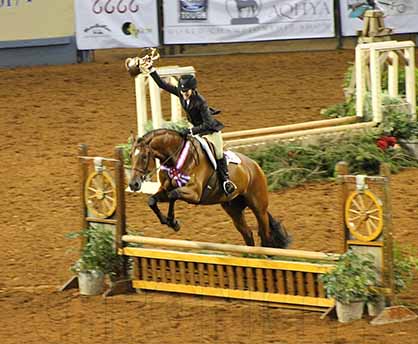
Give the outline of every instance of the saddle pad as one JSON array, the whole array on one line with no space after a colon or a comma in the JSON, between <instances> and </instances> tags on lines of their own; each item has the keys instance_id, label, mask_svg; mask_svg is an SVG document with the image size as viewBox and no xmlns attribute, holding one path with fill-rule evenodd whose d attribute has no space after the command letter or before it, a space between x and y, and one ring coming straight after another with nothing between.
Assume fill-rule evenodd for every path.
<instances>
[{"instance_id":1,"label":"saddle pad","mask_svg":"<svg viewBox=\"0 0 418 344\"><path fill-rule=\"evenodd\" d=\"M203 138L197 135L193 136L198 140L201 145L202 149L203 149L212 165L215 170L217 169L217 165L215 157L212 152L206 139ZM239 158L237 154L229 150L223 152L226 158L228 164L230 163L239 164L241 163L241 159Z\"/></svg>"},{"instance_id":2,"label":"saddle pad","mask_svg":"<svg viewBox=\"0 0 418 344\"><path fill-rule=\"evenodd\" d=\"M212 165L215 170L217 169L217 165L216 160L206 140L198 135L193 135L193 137L197 139L201 145L202 149L203 149Z\"/></svg>"},{"instance_id":3,"label":"saddle pad","mask_svg":"<svg viewBox=\"0 0 418 344\"><path fill-rule=\"evenodd\" d=\"M228 165L229 163L240 164L241 162L241 160L235 152L228 150L223 152L227 160Z\"/></svg>"}]
</instances>

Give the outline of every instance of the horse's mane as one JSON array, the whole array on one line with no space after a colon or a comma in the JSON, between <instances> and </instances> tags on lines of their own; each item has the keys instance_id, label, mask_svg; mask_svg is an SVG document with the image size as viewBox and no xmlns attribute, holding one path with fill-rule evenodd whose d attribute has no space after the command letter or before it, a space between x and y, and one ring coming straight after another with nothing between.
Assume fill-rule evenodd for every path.
<instances>
[{"instance_id":1,"label":"horse's mane","mask_svg":"<svg viewBox=\"0 0 418 344\"><path fill-rule=\"evenodd\" d=\"M157 136L169 133L174 134L181 137L183 141L183 145L186 142L178 131L174 129L164 128L157 128L159 129L154 129L148 132L141 137L137 139L137 144L143 143L145 144L149 144L152 139ZM199 145L197 144L195 139L190 140L190 141L193 147L193 158L198 165L200 160L198 154L196 145Z\"/></svg>"},{"instance_id":2,"label":"horse's mane","mask_svg":"<svg viewBox=\"0 0 418 344\"><path fill-rule=\"evenodd\" d=\"M148 132L138 139L138 143L143 142L147 144L156 136L163 134L170 133L176 134L176 135L180 136L180 134L177 130L173 129L165 128L157 128L159 129L154 129Z\"/></svg>"}]
</instances>

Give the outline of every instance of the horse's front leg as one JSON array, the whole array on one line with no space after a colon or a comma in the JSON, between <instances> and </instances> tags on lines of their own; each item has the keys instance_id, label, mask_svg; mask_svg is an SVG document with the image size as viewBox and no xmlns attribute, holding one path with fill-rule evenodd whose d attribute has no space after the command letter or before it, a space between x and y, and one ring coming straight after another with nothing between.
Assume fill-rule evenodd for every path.
<instances>
[{"instance_id":1,"label":"horse's front leg","mask_svg":"<svg viewBox=\"0 0 418 344\"><path fill-rule=\"evenodd\" d=\"M149 197L148 201L148 205L156 215L158 218L161 224L168 224L166 215L164 216L158 206L158 202L167 202L168 200L168 196L166 191L165 190L163 191L159 191L155 194Z\"/></svg>"},{"instance_id":2,"label":"horse's front leg","mask_svg":"<svg viewBox=\"0 0 418 344\"><path fill-rule=\"evenodd\" d=\"M174 209L175 203L177 199L172 198L171 199L169 194L169 196L169 206L167 216L167 222L168 226L172 228L176 232L180 230L181 226L179 221L175 218L175 214Z\"/></svg>"},{"instance_id":3,"label":"horse's front leg","mask_svg":"<svg viewBox=\"0 0 418 344\"><path fill-rule=\"evenodd\" d=\"M180 224L174 217L174 209L175 199L170 199L165 189L164 191L160 191L153 195L149 197L148 204L150 208L151 208L158 218L161 224L167 225L177 231L180 229ZM158 206L158 202L169 202L169 207L167 216L163 215L161 211Z\"/></svg>"}]
</instances>

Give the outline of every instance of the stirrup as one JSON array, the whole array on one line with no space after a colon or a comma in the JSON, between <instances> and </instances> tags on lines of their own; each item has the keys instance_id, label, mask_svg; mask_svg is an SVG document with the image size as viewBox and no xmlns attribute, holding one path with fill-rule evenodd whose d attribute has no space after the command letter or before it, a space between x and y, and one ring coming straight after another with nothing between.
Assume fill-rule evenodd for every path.
<instances>
[{"instance_id":1,"label":"stirrup","mask_svg":"<svg viewBox=\"0 0 418 344\"><path fill-rule=\"evenodd\" d=\"M226 195L228 195L232 193L236 190L236 186L231 180L227 180L223 182L223 189Z\"/></svg>"}]
</instances>

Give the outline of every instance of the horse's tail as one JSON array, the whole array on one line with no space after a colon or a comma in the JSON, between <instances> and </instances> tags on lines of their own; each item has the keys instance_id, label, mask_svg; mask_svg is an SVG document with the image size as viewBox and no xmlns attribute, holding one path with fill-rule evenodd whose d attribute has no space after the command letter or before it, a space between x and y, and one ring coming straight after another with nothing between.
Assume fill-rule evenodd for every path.
<instances>
[{"instance_id":1,"label":"horse's tail","mask_svg":"<svg viewBox=\"0 0 418 344\"><path fill-rule=\"evenodd\" d=\"M287 247L291 242L291 238L284 227L279 220L275 220L272 215L268 212L269 220L269 226L271 230L272 240L273 247L280 248L287 248Z\"/></svg>"}]
</instances>

